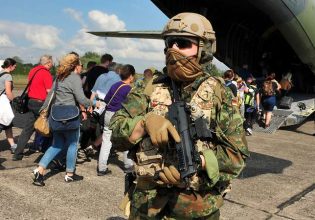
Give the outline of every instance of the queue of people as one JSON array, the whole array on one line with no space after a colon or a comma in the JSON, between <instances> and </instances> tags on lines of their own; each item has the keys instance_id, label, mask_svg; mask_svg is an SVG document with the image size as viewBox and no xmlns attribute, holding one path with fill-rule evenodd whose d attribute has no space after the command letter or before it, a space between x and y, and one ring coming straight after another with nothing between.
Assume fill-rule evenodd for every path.
<instances>
[{"instance_id":1,"label":"queue of people","mask_svg":"<svg viewBox=\"0 0 315 220\"><path fill-rule=\"evenodd\" d=\"M112 61L113 57L109 54L104 54L101 58L99 66L92 62L86 72L82 74L83 69L77 53L71 51L60 63L56 78L58 79L59 74L67 74L63 81L69 76L74 74L80 76L80 85L70 84L76 88L80 88L90 103L89 123L87 129L81 129L80 135L75 135L71 144L63 150L62 146L51 146L47 152L51 152L53 148L55 153L47 153L51 156L46 160L46 155L34 173L35 179L34 183L38 185L43 185L42 176L49 163L52 161L59 166L62 170L66 169L70 173L74 173L73 158L77 158L77 153L74 154L74 150L75 142L80 142L80 147L78 153L80 157L90 157L99 151L99 157L97 169L97 175L102 176L112 173L107 167L108 159L111 153L111 131L109 127L110 120L114 113L121 108L121 104L125 99L131 88L129 84L134 83L135 87L143 89L153 76L154 70L150 69L144 69L144 77L134 82L135 69L130 65L123 65ZM281 87L279 83L275 80L275 74L271 73L266 77L262 88L258 88L254 78L250 73L245 81L232 70L227 70L224 74L225 86L229 88L232 92L233 98L233 105L237 106L241 114L244 118L244 128L247 135L253 135L252 127L262 107L264 114L263 118L265 129L270 126L272 111L275 105L275 97L276 91L280 91ZM53 90L53 79L50 70L54 64L51 55L43 55L40 59L39 65L31 69L27 79L32 81L28 89L28 93L29 101L28 106L30 114L16 145L14 141L12 131L12 123L1 127L5 132L13 154L13 161L23 160L24 150L28 142L35 130L33 124L38 117L41 111L45 106L44 102L48 100ZM16 63L13 59L7 58L2 66L4 70L0 78L0 91L3 91L7 95L8 99L12 101L13 97L12 91L13 87L11 72L15 70ZM128 151L124 151L124 166L125 170L130 170L133 166L132 162L127 157ZM63 100L62 96L67 96L66 91L79 91L72 88L67 88L69 89L58 95L56 99ZM73 93L72 96L77 103L79 98L83 102L81 91L78 93ZM82 118L86 119L87 117L85 108L82 109ZM267 85L270 80L272 86L267 93ZM75 64L69 64L70 56ZM103 116L102 112L106 107L106 112ZM58 140L57 132L54 136ZM71 174L67 174L67 180ZM71 70L68 66L74 67ZM68 72L61 72L67 69ZM120 86L127 86L121 89ZM69 101L67 97L65 100ZM71 152L69 155L67 151Z\"/></svg>"},{"instance_id":2,"label":"queue of people","mask_svg":"<svg viewBox=\"0 0 315 220\"><path fill-rule=\"evenodd\" d=\"M104 176L111 173L107 166L107 161L112 147L123 152L125 171L131 174L130 182L126 186L128 201L121 206L129 212L129 219L151 218L158 219L219 219L224 196L231 190L231 181L240 175L245 166L245 160L250 156L242 123L242 117L238 110L242 106L247 109L243 100L248 89L239 78L235 85L238 91L237 98L232 94L224 83L207 72L216 51L216 36L211 24L204 16L194 13L180 13L169 20L162 33L165 44L166 65L165 72L152 81L152 71L146 70L144 80L135 84L140 86L131 90L135 72L134 68L131 64L124 65L120 68L109 71L109 67L114 58L108 54L102 56L100 65L95 65L86 74L84 84L79 76L82 70L79 54L73 53L68 54L60 60L55 79L48 77L49 68L52 64L51 59L41 62L44 78L38 77L42 92L32 97L33 101L29 103L29 108L32 112L32 116L28 121L32 124L27 127L14 155L15 160L23 159L24 144L34 130L33 123L37 115L46 108L50 110L49 122L52 132L53 143L44 154L38 165L33 171L33 184L37 186L45 186L45 171L51 162L56 159L65 164L65 172L64 181L68 183L82 180L83 176L76 173L76 164L80 134L80 122L87 120L95 109L105 106L104 116L100 115L93 126L103 134L89 140L85 143L93 143L92 148L100 151L97 175ZM196 135L187 131L188 124L194 124L196 128ZM36 77L40 70L35 69L30 72L29 80ZM109 77L117 80L102 79ZM30 88L36 88L34 83ZM100 124L103 118L104 125ZM99 84L99 79L104 81ZM189 107L190 111L185 110Z\"/></svg>"},{"instance_id":3,"label":"queue of people","mask_svg":"<svg viewBox=\"0 0 315 220\"><path fill-rule=\"evenodd\" d=\"M61 59L58 66L56 75L54 78L50 71L54 64L52 56L48 55L43 55L40 59L39 64L30 70L28 77L29 86L27 90L28 98L28 108L29 112L26 123L18 139L17 145L15 144L12 131L12 121L5 125L0 122L1 126L1 131L4 130L11 148L12 160L17 161L23 160L24 156L29 153L31 149L25 152L28 142L35 131L34 127L34 123L39 116L42 110L46 109L51 101L58 106L75 106L81 111L81 127L75 129L58 131L52 131L52 137L44 137L36 132L34 140L35 146L39 143L37 139L50 144L43 151L43 155L37 167L33 172L34 180L33 184L39 186L45 186L44 177L45 171L48 167L61 171L66 171L65 182L79 181L84 177L75 173L76 159L84 153L86 157L99 153L97 172L97 176L102 176L112 173L107 167L108 159L110 155L111 148L109 122L112 115L122 107L122 103L125 99L131 89L134 83L137 88L139 83L143 86L143 79L139 79L135 84L135 70L133 66L129 64L125 65L113 62L113 57L109 54L105 54L101 57L100 66L91 61L88 69L83 73L83 66L77 53L71 52ZM13 101L13 81L11 73L14 71L17 64L15 60L7 58L2 65L3 71L0 76L0 91L9 101ZM124 170L129 172L133 167L133 162L127 158L128 151L123 152ZM144 72L145 79L148 80L154 76L150 69L146 69ZM88 120L88 128L83 129L82 125ZM103 107L104 115L99 111ZM101 113L97 116L95 112ZM9 103L9 107L13 110ZM37 149L41 150L37 145Z\"/></svg>"},{"instance_id":4,"label":"queue of people","mask_svg":"<svg viewBox=\"0 0 315 220\"><path fill-rule=\"evenodd\" d=\"M233 100L234 105L238 106L239 110L241 114L244 118L244 127L247 136L253 135L253 124L258 120L259 124L266 128L266 129L270 127L272 112L276 106L277 100L276 102L277 97L285 96L289 91L292 85L291 79L289 75L290 81L283 78L282 85L286 83L287 87L283 89L281 85L277 81L275 78L275 73L273 72L268 73L260 84L259 86L252 74L247 73L247 78L243 79L240 75L236 74L233 70L227 70L224 74L225 85L230 89L233 95Z\"/></svg>"},{"instance_id":5,"label":"queue of people","mask_svg":"<svg viewBox=\"0 0 315 220\"><path fill-rule=\"evenodd\" d=\"M130 86L113 93L113 89L117 89L117 84L129 85L134 81L134 72L130 66L113 62L113 57L109 54L104 54L101 58L101 64L97 65L92 61L86 72L82 74L82 64L80 63L71 71L81 77L80 86L86 97L90 102L93 110L90 114L88 128L82 129L78 138L80 145L78 153L78 157L93 157L99 151L99 157L97 169L97 175L102 176L112 173L107 166L108 158L113 152L110 141L111 131L108 126L111 118L115 112L122 107L118 107L111 111L112 106L116 102L108 104L114 98L114 100L121 96L115 105L121 106L121 102L125 99L130 90ZM261 88L258 88L255 79L250 73L245 81L231 69L226 71L223 76L225 82L225 86L231 90L233 97L233 105L237 106L244 119L244 128L247 136L253 134L253 126L259 113L263 110L264 127L267 128L270 126L272 111L276 103L275 95L281 89L281 85L275 80L275 74L272 73L267 76ZM2 125L1 129L5 131L15 161L22 160L24 155L24 150L29 140L34 132L34 128L33 124L39 115L47 96L53 87L53 78L50 72L51 67L54 65L51 55L43 55L40 59L39 65L30 70L28 77L28 81L32 80L28 90L28 94L29 100L28 107L31 113L16 145L14 141L12 131L12 123L6 126ZM12 101L13 97L12 91L13 87L11 72L15 69L16 63L13 59L7 58L2 66L5 74L1 75L0 80L0 91L3 91L7 95L8 99ZM153 76L155 70L149 69L145 69L143 73L144 77L137 80L134 84L135 87L143 89ZM58 155L53 155L48 161L52 161L63 171L66 167L67 149ZM125 170L130 170L133 166L132 162L127 159L127 150L124 153L124 166ZM39 166L41 170L35 172L36 176L40 179L44 169L48 166L47 162ZM74 55L79 61L79 55L72 51L69 55ZM268 82L271 82L271 86L267 92ZM289 74L287 81L292 84ZM105 108L107 109L106 113L101 115ZM109 94L113 95L118 97L109 97ZM70 169L73 171L73 161ZM83 118L87 118L86 114ZM287 88L285 90L287 94Z\"/></svg>"},{"instance_id":6,"label":"queue of people","mask_svg":"<svg viewBox=\"0 0 315 220\"><path fill-rule=\"evenodd\" d=\"M118 149L123 152L125 170L132 173L126 188L126 200L121 206L128 214L129 219L219 219L224 197L231 189L231 181L239 176L246 164L246 158L250 157L245 135L251 135L254 120L262 107L264 114L264 127L269 128L271 121L271 114L276 104L275 97L281 86L275 79L275 73L268 73L260 87L248 70L248 66L244 66L244 72L239 76L231 69L224 73L224 81L206 72L216 51L216 36L211 24L204 16L193 13L180 13L169 20L162 33L165 44L166 70L152 81L153 71L147 68L144 72L144 78L135 83L135 90L131 85L134 81L135 70L132 65L115 65L112 55L106 54L101 58L101 64L91 67L81 79L82 64L78 54L70 53L61 59L54 82L46 73L53 62L43 59L44 72L50 80L48 84L41 84L42 93L29 97L34 100L28 104L33 116L28 120L32 124L40 112L52 103L50 118L53 142L44 154L37 167L33 171L34 180L33 185L44 186L45 171L54 159L65 164L66 173L64 179L67 183L82 180L83 176L76 174L76 164L79 141L83 152L87 156L96 150L100 151L97 172L97 176L105 176L111 173L107 165L111 149ZM23 159L24 144L34 130L30 124L25 130L17 149L6 132L15 160ZM8 62L3 65L8 73L1 88L8 92L8 98L12 101L12 79L9 74L14 69L15 62ZM63 121L71 120L70 127L62 130L64 124L60 124L57 116L69 113ZM90 117L89 127L80 132L80 120L83 122ZM196 134L187 130L188 124L196 126ZM40 70L35 69L30 72L29 79L35 75ZM5 130L12 128L12 124L7 124ZM63 111L67 108L72 111Z\"/></svg>"}]
</instances>

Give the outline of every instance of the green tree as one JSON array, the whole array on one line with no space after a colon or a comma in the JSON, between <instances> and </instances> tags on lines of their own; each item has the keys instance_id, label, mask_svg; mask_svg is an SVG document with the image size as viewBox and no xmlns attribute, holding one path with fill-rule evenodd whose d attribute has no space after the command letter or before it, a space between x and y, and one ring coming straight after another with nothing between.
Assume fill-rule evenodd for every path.
<instances>
[{"instance_id":1,"label":"green tree","mask_svg":"<svg viewBox=\"0 0 315 220\"><path fill-rule=\"evenodd\" d=\"M221 76L223 75L223 71L219 70L215 65L211 63L211 64L208 65L204 67L204 70L209 73L210 73L211 76Z\"/></svg>"},{"instance_id":2,"label":"green tree","mask_svg":"<svg viewBox=\"0 0 315 220\"><path fill-rule=\"evenodd\" d=\"M28 75L29 72L32 67L33 69L33 66L31 65L27 65L17 62L17 65L15 71L14 69L14 74L21 75Z\"/></svg>"},{"instance_id":3,"label":"green tree","mask_svg":"<svg viewBox=\"0 0 315 220\"><path fill-rule=\"evenodd\" d=\"M18 56L15 56L11 58L13 59L18 63L23 64L23 60Z\"/></svg>"},{"instance_id":4,"label":"green tree","mask_svg":"<svg viewBox=\"0 0 315 220\"><path fill-rule=\"evenodd\" d=\"M81 61L85 68L86 66L86 64L90 61L96 61L94 62L99 63L100 61L101 56L98 53L94 52L89 52L91 51L87 52L81 57Z\"/></svg>"}]
</instances>

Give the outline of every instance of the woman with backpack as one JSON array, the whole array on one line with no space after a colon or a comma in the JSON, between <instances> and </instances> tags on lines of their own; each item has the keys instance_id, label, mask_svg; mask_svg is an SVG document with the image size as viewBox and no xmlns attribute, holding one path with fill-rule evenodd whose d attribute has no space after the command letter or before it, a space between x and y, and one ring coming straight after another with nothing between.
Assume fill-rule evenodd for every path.
<instances>
[{"instance_id":1,"label":"woman with backpack","mask_svg":"<svg viewBox=\"0 0 315 220\"><path fill-rule=\"evenodd\" d=\"M265 119L264 126L266 128L268 128L270 125L271 120L272 112L276 104L276 92L280 90L281 86L280 85L275 79L275 74L276 73L272 72L268 74L265 80L262 85L261 91L260 92L261 96L261 100L264 112L264 121ZM258 105L259 107L259 102Z\"/></svg>"}]
</instances>

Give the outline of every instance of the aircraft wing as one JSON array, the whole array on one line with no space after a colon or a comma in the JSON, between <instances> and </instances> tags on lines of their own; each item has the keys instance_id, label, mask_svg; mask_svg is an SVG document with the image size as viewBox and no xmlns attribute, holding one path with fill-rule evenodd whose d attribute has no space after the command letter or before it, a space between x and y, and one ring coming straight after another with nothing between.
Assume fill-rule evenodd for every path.
<instances>
[{"instance_id":1,"label":"aircraft wing","mask_svg":"<svg viewBox=\"0 0 315 220\"><path fill-rule=\"evenodd\" d=\"M154 39L162 39L161 31L104 31L96 32L92 31L94 32L87 32L89 33L97 36L104 37L113 37L130 38L135 38Z\"/></svg>"}]
</instances>

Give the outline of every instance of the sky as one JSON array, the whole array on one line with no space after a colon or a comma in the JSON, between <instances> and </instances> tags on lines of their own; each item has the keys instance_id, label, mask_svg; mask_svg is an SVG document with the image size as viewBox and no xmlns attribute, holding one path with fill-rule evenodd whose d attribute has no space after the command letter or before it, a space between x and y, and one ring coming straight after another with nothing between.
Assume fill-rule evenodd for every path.
<instances>
[{"instance_id":1,"label":"sky","mask_svg":"<svg viewBox=\"0 0 315 220\"><path fill-rule=\"evenodd\" d=\"M159 40L116 38L110 38L98 37L87 33L87 31L126 31L162 30L168 19L150 0L77 0L73 1L61 0L36 0L28 1L22 0L8 1L0 0L1 5L0 22L0 60L9 57L17 56L21 58L24 63L37 63L41 55L46 54L51 54L56 62L67 53L74 51L78 53L82 56L86 52L95 52L101 55L105 53L111 54L114 58L115 62L134 65L137 73L142 73L144 69L151 67L162 69L164 65L164 42Z\"/></svg>"}]
</instances>

